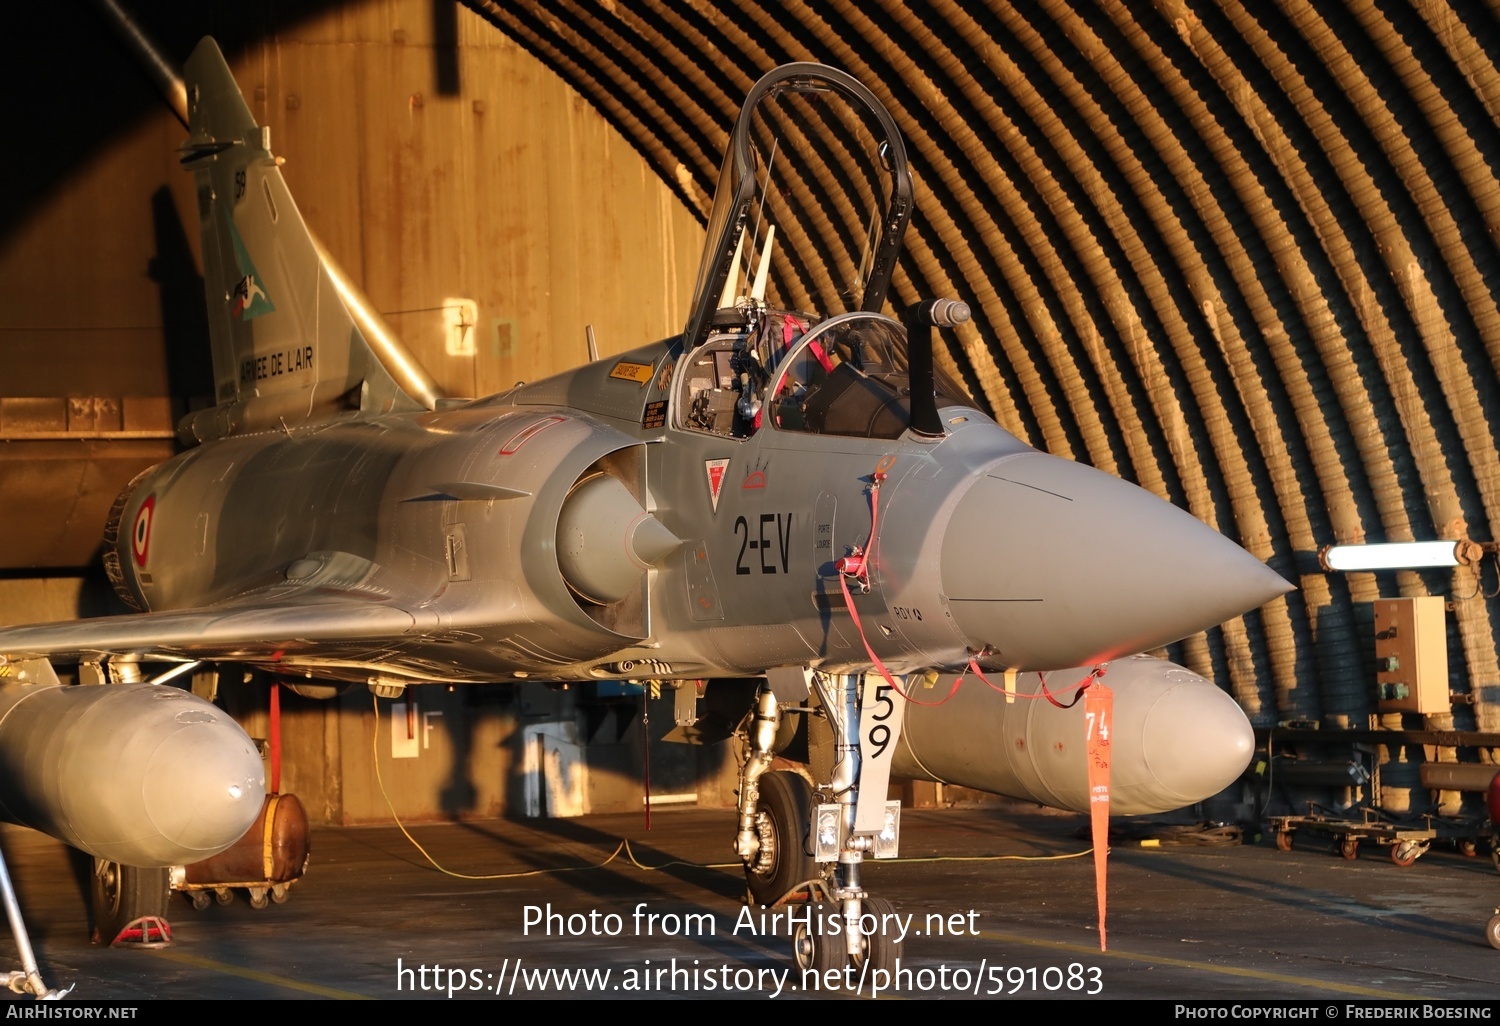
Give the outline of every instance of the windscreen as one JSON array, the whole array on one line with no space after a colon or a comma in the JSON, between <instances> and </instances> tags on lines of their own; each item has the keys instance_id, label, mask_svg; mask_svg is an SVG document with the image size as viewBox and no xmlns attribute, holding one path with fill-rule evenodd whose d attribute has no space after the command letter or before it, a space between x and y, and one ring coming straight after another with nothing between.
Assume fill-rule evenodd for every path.
<instances>
[{"instance_id":1,"label":"windscreen","mask_svg":"<svg viewBox=\"0 0 1500 1026\"><path fill-rule=\"evenodd\" d=\"M854 313L829 320L804 336L778 364L768 410L770 423L779 430L852 437L895 439L901 436L911 423L911 376L906 332L900 324L877 314ZM940 372L934 376L938 405L973 406L964 389Z\"/></svg>"}]
</instances>

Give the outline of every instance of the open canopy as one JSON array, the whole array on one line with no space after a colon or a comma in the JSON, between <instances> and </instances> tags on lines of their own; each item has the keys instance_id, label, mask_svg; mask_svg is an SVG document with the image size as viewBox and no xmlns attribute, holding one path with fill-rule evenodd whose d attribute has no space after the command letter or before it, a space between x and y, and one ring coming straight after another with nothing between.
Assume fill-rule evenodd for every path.
<instances>
[{"instance_id":1,"label":"open canopy","mask_svg":"<svg viewBox=\"0 0 1500 1026\"><path fill-rule=\"evenodd\" d=\"M799 63L780 66L754 84L735 124L721 170L684 339L688 351L704 342L719 314L755 297L778 309L804 311L819 317L857 310L881 311L912 206L912 187L905 149L891 117L870 91L843 72L817 64Z\"/></svg>"}]
</instances>

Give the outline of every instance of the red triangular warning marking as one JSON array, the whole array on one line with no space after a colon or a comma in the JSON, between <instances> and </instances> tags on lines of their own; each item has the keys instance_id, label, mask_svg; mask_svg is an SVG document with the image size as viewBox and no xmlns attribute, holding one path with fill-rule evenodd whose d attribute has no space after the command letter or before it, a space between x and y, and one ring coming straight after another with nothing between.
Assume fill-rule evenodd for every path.
<instances>
[{"instance_id":1,"label":"red triangular warning marking","mask_svg":"<svg viewBox=\"0 0 1500 1026\"><path fill-rule=\"evenodd\" d=\"M716 512L726 472L730 459L725 458L705 460L705 467L707 475L713 510Z\"/></svg>"}]
</instances>

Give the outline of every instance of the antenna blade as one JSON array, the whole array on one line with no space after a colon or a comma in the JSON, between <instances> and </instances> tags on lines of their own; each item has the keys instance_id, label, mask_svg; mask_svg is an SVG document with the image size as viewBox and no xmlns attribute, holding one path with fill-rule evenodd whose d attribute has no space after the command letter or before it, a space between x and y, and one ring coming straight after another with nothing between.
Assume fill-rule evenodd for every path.
<instances>
[{"instance_id":1,"label":"antenna blade","mask_svg":"<svg viewBox=\"0 0 1500 1026\"><path fill-rule=\"evenodd\" d=\"M734 306L738 290L740 266L746 238L746 233L743 229L737 244L729 274L719 301L718 308L722 309Z\"/></svg>"},{"instance_id":2,"label":"antenna blade","mask_svg":"<svg viewBox=\"0 0 1500 1026\"><path fill-rule=\"evenodd\" d=\"M764 301L771 255L773 251L775 238L775 224L767 226L766 236L754 282L751 292L751 299L757 301Z\"/></svg>"}]
</instances>

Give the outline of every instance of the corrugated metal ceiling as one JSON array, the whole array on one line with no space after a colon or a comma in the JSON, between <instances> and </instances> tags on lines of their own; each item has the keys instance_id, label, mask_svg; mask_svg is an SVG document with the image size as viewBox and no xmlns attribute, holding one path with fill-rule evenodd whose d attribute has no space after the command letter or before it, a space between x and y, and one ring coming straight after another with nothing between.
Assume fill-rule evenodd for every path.
<instances>
[{"instance_id":1,"label":"corrugated metal ceiling","mask_svg":"<svg viewBox=\"0 0 1500 1026\"><path fill-rule=\"evenodd\" d=\"M1359 724L1374 710L1369 602L1380 595L1448 595L1454 689L1475 697L1455 725L1500 731L1500 668L1496 665L1498 568L1326 576L1314 554L1325 543L1467 537L1490 541L1500 505L1500 308L1500 179L1500 29L1496 3L1428 0L1334 3L1042 2L604 3L468 0L468 5L538 56L600 110L692 208L704 213L729 123L753 80L778 62L815 59L847 69L876 90L906 133L919 179L918 212L894 286L901 303L936 294L967 299L978 315L949 345L947 359L1004 424L1039 447L1108 469L1167 497L1232 536L1299 585L1298 592L1173 654L1228 684L1259 724L1340 714Z\"/></svg>"}]
</instances>

